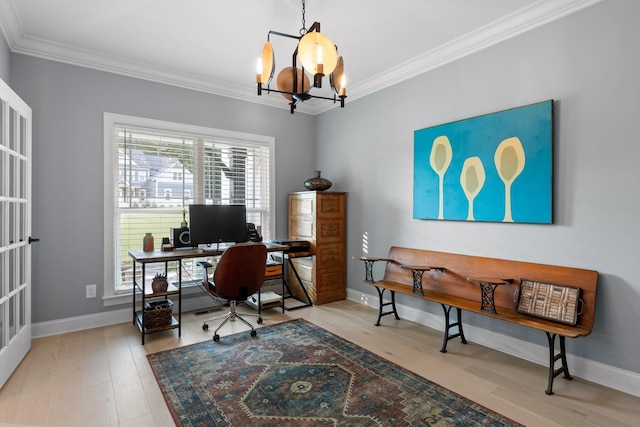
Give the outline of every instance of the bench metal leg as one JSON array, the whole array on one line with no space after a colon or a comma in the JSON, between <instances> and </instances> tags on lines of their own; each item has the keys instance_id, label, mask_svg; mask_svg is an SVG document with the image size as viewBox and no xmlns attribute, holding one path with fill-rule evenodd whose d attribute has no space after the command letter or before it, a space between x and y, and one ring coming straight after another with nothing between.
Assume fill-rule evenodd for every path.
<instances>
[{"instance_id":1,"label":"bench metal leg","mask_svg":"<svg viewBox=\"0 0 640 427\"><path fill-rule=\"evenodd\" d=\"M445 314L445 329L442 347L440 351L443 353L447 352L446 348L448 341L455 338L460 337L462 344L467 344L464 334L462 325L461 312L461 308L456 308L457 314L457 320L455 323L451 323L450 314L452 306L447 306L444 304L440 304L444 310ZM454 334L450 334L449 332L452 327L458 327L458 332Z\"/></svg>"},{"instance_id":2,"label":"bench metal leg","mask_svg":"<svg viewBox=\"0 0 640 427\"><path fill-rule=\"evenodd\" d=\"M555 352L555 342L556 334L552 334L548 332L545 332L548 340L550 361L549 364L549 369L548 386L545 392L548 395L552 395L553 381L555 377L563 373L565 379L570 380L574 379L569 372L566 356L565 343L565 336L559 336L560 351L557 355ZM562 366L556 370L555 365L558 360L561 360Z\"/></svg>"},{"instance_id":3,"label":"bench metal leg","mask_svg":"<svg viewBox=\"0 0 640 427\"><path fill-rule=\"evenodd\" d=\"M367 260L364 261L365 265L365 281L370 282L374 282L373 277L373 266L375 261Z\"/></svg>"},{"instance_id":4,"label":"bench metal leg","mask_svg":"<svg viewBox=\"0 0 640 427\"><path fill-rule=\"evenodd\" d=\"M377 320L374 326L379 326L382 317L389 314L394 314L396 320L400 320L399 316L398 316L396 307L395 302L395 292L390 290L391 302L384 302L383 295L384 297L384 293L387 289L376 286L375 287L378 292L379 296L379 311ZM390 311L384 311L384 307L390 305L393 309Z\"/></svg>"}]
</instances>

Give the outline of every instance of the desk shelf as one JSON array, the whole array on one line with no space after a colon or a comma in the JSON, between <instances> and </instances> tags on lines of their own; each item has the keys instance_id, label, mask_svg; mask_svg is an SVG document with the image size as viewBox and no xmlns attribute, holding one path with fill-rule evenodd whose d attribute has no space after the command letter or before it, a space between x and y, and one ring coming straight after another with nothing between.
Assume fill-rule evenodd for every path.
<instances>
[{"instance_id":1,"label":"desk shelf","mask_svg":"<svg viewBox=\"0 0 640 427\"><path fill-rule=\"evenodd\" d=\"M166 291L162 292L153 292L150 285L146 286L144 277L142 286L134 279L133 303L134 315L134 324L138 327L142 334L142 343L144 346L145 336L147 334L170 329L179 329L179 336L181 336L181 284L176 285L169 284ZM157 301L166 299L170 296L178 296L178 319L172 313L171 318L171 322L167 324L150 327L145 327L145 303L151 301ZM136 295L141 295L141 311L136 310Z\"/></svg>"},{"instance_id":2,"label":"desk shelf","mask_svg":"<svg viewBox=\"0 0 640 427\"><path fill-rule=\"evenodd\" d=\"M161 331L166 330L180 328L180 323L172 314L171 319L171 323L166 325L161 325L149 328L145 328L143 325L143 317L141 312L137 312L135 320L136 320L136 324L141 332L144 334L147 334Z\"/></svg>"},{"instance_id":3,"label":"desk shelf","mask_svg":"<svg viewBox=\"0 0 640 427\"><path fill-rule=\"evenodd\" d=\"M193 251L186 252L179 254L175 252L163 252L159 251L145 252L138 250L133 250L128 252L133 261L133 270L134 274L133 281L133 322L141 332L141 337L142 343L144 346L146 333L147 334L165 330L178 329L178 336L181 336L182 292L182 260L186 258L192 258L198 255L203 256ZM156 301L169 298L170 296L177 297L177 313L171 315L171 322L166 324L150 327L145 326L145 303L151 301ZM172 261L178 261L178 275L179 279L177 284L168 284L167 290L163 292L153 292L150 281L146 277L146 270L147 264L160 263L165 263L165 274L168 268L168 263ZM141 263L141 277L139 282L137 279L136 274L136 263ZM136 299L141 298L141 305L140 310L136 310Z\"/></svg>"},{"instance_id":4,"label":"desk shelf","mask_svg":"<svg viewBox=\"0 0 640 427\"><path fill-rule=\"evenodd\" d=\"M169 296L176 296L180 297L181 291L181 287L177 286L173 284L169 284L166 291L154 293L150 286L141 285L136 281L134 281L134 290L138 295L145 294L142 303L142 310L135 313L135 323L143 335L160 331L178 328L180 327L180 322L172 313L170 323L164 325L160 325L152 327L145 327L144 310L145 302L149 302L149 300L157 300L168 299Z\"/></svg>"},{"instance_id":5,"label":"desk shelf","mask_svg":"<svg viewBox=\"0 0 640 427\"><path fill-rule=\"evenodd\" d=\"M145 293L145 298L155 298L164 297L172 295L176 295L180 293L180 290L178 286L173 284L169 284L166 291L154 293L152 289L145 287L144 291ZM142 287L136 282L134 282L134 287L140 294L143 290Z\"/></svg>"}]
</instances>

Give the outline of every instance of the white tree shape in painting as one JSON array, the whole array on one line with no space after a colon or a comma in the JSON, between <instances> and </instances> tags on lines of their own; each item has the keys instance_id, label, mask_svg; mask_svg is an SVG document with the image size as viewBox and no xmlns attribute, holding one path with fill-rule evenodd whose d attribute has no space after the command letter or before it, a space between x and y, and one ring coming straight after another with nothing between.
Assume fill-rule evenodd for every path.
<instances>
[{"instance_id":1,"label":"white tree shape in painting","mask_svg":"<svg viewBox=\"0 0 640 427\"><path fill-rule=\"evenodd\" d=\"M438 219L444 219L443 210L443 197L444 185L443 187L444 176L452 160L452 148L449 139L445 136L440 136L435 138L432 147L430 155L430 165L439 177L439 208Z\"/></svg>"},{"instance_id":2,"label":"white tree shape in painting","mask_svg":"<svg viewBox=\"0 0 640 427\"><path fill-rule=\"evenodd\" d=\"M512 137L504 140L500 143L495 152L494 159L497 171L499 176L504 183L505 187L505 213L503 222L513 222L511 207L511 187L513 183L523 170L525 165L525 153L521 142L518 137Z\"/></svg>"},{"instance_id":3,"label":"white tree shape in painting","mask_svg":"<svg viewBox=\"0 0 640 427\"><path fill-rule=\"evenodd\" d=\"M481 160L477 155L466 159L463 165L460 177L460 183L468 202L468 210L467 221L474 221L473 206L474 208L474 200L483 187L486 179L485 169Z\"/></svg>"}]
</instances>

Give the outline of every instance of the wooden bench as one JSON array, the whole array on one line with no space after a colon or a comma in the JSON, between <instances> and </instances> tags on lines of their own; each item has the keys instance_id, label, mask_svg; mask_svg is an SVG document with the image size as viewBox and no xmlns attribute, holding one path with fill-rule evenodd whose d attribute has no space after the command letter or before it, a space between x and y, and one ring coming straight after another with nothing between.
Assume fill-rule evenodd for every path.
<instances>
[{"instance_id":1,"label":"wooden bench","mask_svg":"<svg viewBox=\"0 0 640 427\"><path fill-rule=\"evenodd\" d=\"M466 344L463 330L461 311L464 310L544 331L548 339L549 353L549 366L547 394L552 394L553 379L563 372L566 380L572 380L568 370L564 338L576 338L589 335L593 327L598 276L598 272L590 270L506 260L399 247L391 247L387 258L353 257L365 262L365 284L372 285L377 289L379 297L378 317L375 325L379 326L383 316L392 314L399 320L394 294L400 293L438 303L443 307L445 318L445 329L441 352L446 352L448 341L458 337ZM581 311L575 324L568 324L523 313L516 310L516 296L522 279L580 288ZM374 262L386 262L384 279L374 281L373 274ZM390 301L384 301L385 291L390 291ZM456 309L457 318L452 321L451 310ZM555 350L556 336L559 342L559 353ZM561 361L561 367L556 369L557 361Z\"/></svg>"}]
</instances>

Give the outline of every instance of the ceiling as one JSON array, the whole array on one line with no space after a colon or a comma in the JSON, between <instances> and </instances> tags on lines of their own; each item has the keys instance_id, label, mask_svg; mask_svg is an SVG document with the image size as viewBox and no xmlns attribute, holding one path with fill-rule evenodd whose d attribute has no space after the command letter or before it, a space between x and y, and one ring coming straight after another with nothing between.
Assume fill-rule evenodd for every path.
<instances>
[{"instance_id":1,"label":"ceiling","mask_svg":"<svg viewBox=\"0 0 640 427\"><path fill-rule=\"evenodd\" d=\"M288 102L277 93L258 97L255 84L256 65L269 31L298 35L302 25L302 0L0 0L0 26L12 52L29 55L288 109ZM306 0L306 29L315 21L321 22L321 30L338 46L347 79L347 104L351 101L489 46L576 11L601 0ZM276 74L284 67L290 66L295 40L271 35L271 39L276 56ZM298 105L296 111L317 114L338 105L331 102L313 99ZM312 89L312 94L330 96L328 78L321 89Z\"/></svg>"}]
</instances>

